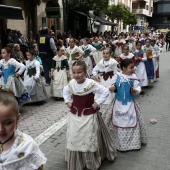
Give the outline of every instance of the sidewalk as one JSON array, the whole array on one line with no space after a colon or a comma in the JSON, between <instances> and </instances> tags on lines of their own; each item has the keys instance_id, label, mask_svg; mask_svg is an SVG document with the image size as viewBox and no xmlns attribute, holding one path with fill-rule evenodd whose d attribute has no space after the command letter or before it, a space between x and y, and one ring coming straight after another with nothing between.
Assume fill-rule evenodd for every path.
<instances>
[{"instance_id":1,"label":"sidewalk","mask_svg":"<svg viewBox=\"0 0 170 170\"><path fill-rule=\"evenodd\" d=\"M161 68L160 69L160 76L159 80L149 87L144 89L145 93L146 92L144 96L139 96L138 100L140 104L143 117L145 121L147 127L148 143L147 145L142 147L141 151L118 152L116 160L111 164L108 160L104 161L102 165L101 170L170 170L170 109L170 89L169 91L170 85L170 52L163 52L161 56L160 63ZM47 140L47 141L43 143L40 147L45 154L48 159L48 161L44 168L46 170L67 170L67 165L64 159L65 145L65 140L66 126L64 126ZM150 124L150 118L155 118L158 122L155 124Z\"/></svg>"}]
</instances>

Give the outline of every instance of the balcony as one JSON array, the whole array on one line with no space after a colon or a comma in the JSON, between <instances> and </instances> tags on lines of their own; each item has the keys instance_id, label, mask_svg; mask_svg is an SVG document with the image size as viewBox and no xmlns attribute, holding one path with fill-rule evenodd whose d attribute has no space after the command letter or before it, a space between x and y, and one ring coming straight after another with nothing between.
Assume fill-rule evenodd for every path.
<instances>
[{"instance_id":1,"label":"balcony","mask_svg":"<svg viewBox=\"0 0 170 170\"><path fill-rule=\"evenodd\" d=\"M141 15L150 16L149 11L145 9L133 9L132 12L138 15Z\"/></svg>"}]
</instances>

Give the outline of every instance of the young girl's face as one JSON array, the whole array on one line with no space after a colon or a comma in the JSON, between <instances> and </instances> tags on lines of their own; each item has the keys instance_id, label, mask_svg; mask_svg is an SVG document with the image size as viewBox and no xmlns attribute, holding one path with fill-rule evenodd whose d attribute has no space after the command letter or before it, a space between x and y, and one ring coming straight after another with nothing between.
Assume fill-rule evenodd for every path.
<instances>
[{"instance_id":1,"label":"young girl's face","mask_svg":"<svg viewBox=\"0 0 170 170\"><path fill-rule=\"evenodd\" d=\"M69 44L72 49L75 45L75 43L73 39L70 39Z\"/></svg>"},{"instance_id":2,"label":"young girl's face","mask_svg":"<svg viewBox=\"0 0 170 170\"><path fill-rule=\"evenodd\" d=\"M87 74L87 72L88 71L84 70L83 66L73 66L72 69L73 74L73 78L77 81L78 84L80 84L84 82Z\"/></svg>"},{"instance_id":3,"label":"young girl's face","mask_svg":"<svg viewBox=\"0 0 170 170\"><path fill-rule=\"evenodd\" d=\"M124 47L123 50L124 53L127 54L129 53L129 51L128 47Z\"/></svg>"},{"instance_id":4,"label":"young girl's face","mask_svg":"<svg viewBox=\"0 0 170 170\"><path fill-rule=\"evenodd\" d=\"M142 46L139 42L136 47L137 50L141 50Z\"/></svg>"},{"instance_id":5,"label":"young girl's face","mask_svg":"<svg viewBox=\"0 0 170 170\"><path fill-rule=\"evenodd\" d=\"M28 52L26 54L28 60L32 61L34 58L34 56Z\"/></svg>"},{"instance_id":6,"label":"young girl's face","mask_svg":"<svg viewBox=\"0 0 170 170\"><path fill-rule=\"evenodd\" d=\"M3 142L10 138L15 130L17 126L19 119L20 115L16 115L16 113L12 106L9 105L7 106L0 103L0 142Z\"/></svg>"},{"instance_id":7,"label":"young girl's face","mask_svg":"<svg viewBox=\"0 0 170 170\"><path fill-rule=\"evenodd\" d=\"M58 56L60 56L64 55L64 50L65 49L61 48L60 49L58 52Z\"/></svg>"},{"instance_id":8,"label":"young girl's face","mask_svg":"<svg viewBox=\"0 0 170 170\"><path fill-rule=\"evenodd\" d=\"M148 48L150 45L150 41L147 40L145 43Z\"/></svg>"},{"instance_id":9,"label":"young girl's face","mask_svg":"<svg viewBox=\"0 0 170 170\"><path fill-rule=\"evenodd\" d=\"M103 53L103 57L104 61L108 61L110 59L111 55L109 51L110 50L104 50Z\"/></svg>"},{"instance_id":10,"label":"young girl's face","mask_svg":"<svg viewBox=\"0 0 170 170\"><path fill-rule=\"evenodd\" d=\"M134 63L129 64L126 68L124 66L123 69L123 73L127 75L130 75L134 73Z\"/></svg>"},{"instance_id":11,"label":"young girl's face","mask_svg":"<svg viewBox=\"0 0 170 170\"><path fill-rule=\"evenodd\" d=\"M1 55L3 59L8 60L6 59L10 59L11 54L9 53L7 53L6 49L2 49L1 51Z\"/></svg>"},{"instance_id":12,"label":"young girl's face","mask_svg":"<svg viewBox=\"0 0 170 170\"><path fill-rule=\"evenodd\" d=\"M34 51L37 52L38 51L38 47L36 46L35 45Z\"/></svg>"}]
</instances>

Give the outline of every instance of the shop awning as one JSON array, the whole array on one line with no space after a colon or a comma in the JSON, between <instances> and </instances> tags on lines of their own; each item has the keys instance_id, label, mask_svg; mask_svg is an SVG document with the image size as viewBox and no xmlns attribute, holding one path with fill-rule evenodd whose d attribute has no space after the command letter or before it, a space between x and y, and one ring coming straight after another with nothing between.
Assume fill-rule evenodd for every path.
<instances>
[{"instance_id":1,"label":"shop awning","mask_svg":"<svg viewBox=\"0 0 170 170\"><path fill-rule=\"evenodd\" d=\"M101 25L108 25L113 26L117 26L117 24L116 24L101 17L93 15L94 14L90 14L91 19L92 18L96 21L101 23Z\"/></svg>"},{"instance_id":2,"label":"shop awning","mask_svg":"<svg viewBox=\"0 0 170 170\"><path fill-rule=\"evenodd\" d=\"M91 17L90 18L98 22L100 22L101 25L106 25L117 26L117 24L116 24L101 17L91 14L89 14L89 16L84 13L79 11L74 11L79 14L87 17L87 18Z\"/></svg>"},{"instance_id":3,"label":"shop awning","mask_svg":"<svg viewBox=\"0 0 170 170\"><path fill-rule=\"evenodd\" d=\"M22 9L23 8L17 7L12 6L0 5L0 19L10 19L23 20Z\"/></svg>"}]
</instances>

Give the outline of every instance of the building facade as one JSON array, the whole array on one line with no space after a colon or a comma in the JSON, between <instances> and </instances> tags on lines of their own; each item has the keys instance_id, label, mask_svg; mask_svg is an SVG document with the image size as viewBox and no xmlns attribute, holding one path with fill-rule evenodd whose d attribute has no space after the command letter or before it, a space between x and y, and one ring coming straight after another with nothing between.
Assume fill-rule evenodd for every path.
<instances>
[{"instance_id":1,"label":"building facade","mask_svg":"<svg viewBox=\"0 0 170 170\"><path fill-rule=\"evenodd\" d=\"M28 36L30 31L32 31L35 37L39 30L42 26L46 26L50 28L54 28L54 26L55 20L52 18L47 18L46 15L45 9L48 8L52 7L56 7L60 8L61 17L56 19L56 29L59 30L63 31L64 30L63 13L63 5L62 0L41 0L41 3L33 8L31 3L30 5L29 1L33 3L35 1L29 0L0 0L0 4L12 6L21 7L23 11L23 16L24 20L13 20L9 19L5 20L0 20L1 22L0 30L1 32L5 29L9 28L13 30L18 30L26 37ZM42 22L44 21L45 23Z\"/></svg>"},{"instance_id":2,"label":"building facade","mask_svg":"<svg viewBox=\"0 0 170 170\"><path fill-rule=\"evenodd\" d=\"M154 11L153 9L153 15L152 19L149 20L150 26L151 28L152 26L155 30L158 29L168 29L166 28L170 29L170 0L154 0L153 7Z\"/></svg>"},{"instance_id":3,"label":"building facade","mask_svg":"<svg viewBox=\"0 0 170 170\"><path fill-rule=\"evenodd\" d=\"M149 17L152 17L153 7L153 0L132 0L132 12L136 14L137 16L137 23L136 28L139 30L144 30L144 27L145 29L148 25L147 21Z\"/></svg>"}]
</instances>

